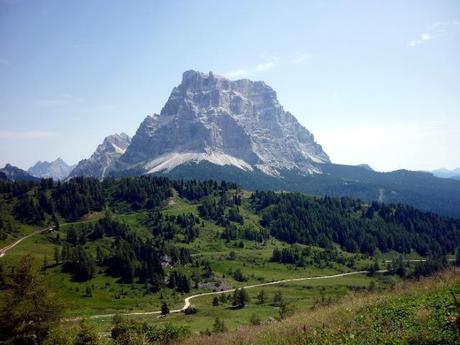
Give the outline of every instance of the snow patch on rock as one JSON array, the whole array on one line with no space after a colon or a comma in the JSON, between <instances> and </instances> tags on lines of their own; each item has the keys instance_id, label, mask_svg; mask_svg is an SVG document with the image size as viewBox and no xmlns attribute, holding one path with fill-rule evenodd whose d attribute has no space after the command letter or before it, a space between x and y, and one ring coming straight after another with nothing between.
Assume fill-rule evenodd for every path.
<instances>
[{"instance_id":1,"label":"snow patch on rock","mask_svg":"<svg viewBox=\"0 0 460 345\"><path fill-rule=\"evenodd\" d=\"M253 171L252 166L242 160L224 153L222 152L211 152L199 153L189 152L187 153L170 153L157 158L147 163L145 166L147 173L154 173L162 171L168 172L176 167L189 162L197 163L205 161L221 166L230 165L246 171Z\"/></svg>"}]
</instances>

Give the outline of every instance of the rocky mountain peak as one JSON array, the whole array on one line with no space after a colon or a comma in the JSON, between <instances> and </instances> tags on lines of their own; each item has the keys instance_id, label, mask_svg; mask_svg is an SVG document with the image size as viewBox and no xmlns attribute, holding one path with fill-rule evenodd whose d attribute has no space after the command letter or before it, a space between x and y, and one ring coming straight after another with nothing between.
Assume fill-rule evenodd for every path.
<instances>
[{"instance_id":1,"label":"rocky mountain peak","mask_svg":"<svg viewBox=\"0 0 460 345\"><path fill-rule=\"evenodd\" d=\"M107 136L103 141L103 143L97 147L95 154L99 153L104 154L111 152L122 154L125 152L130 143L130 137L124 133L116 134Z\"/></svg>"},{"instance_id":2,"label":"rocky mountain peak","mask_svg":"<svg viewBox=\"0 0 460 345\"><path fill-rule=\"evenodd\" d=\"M245 170L259 169L268 174L276 174L283 169L296 169L306 173L320 172L322 163L330 162L328 156L314 140L314 136L278 103L276 92L264 82L244 79L233 81L218 75L190 70L183 73L181 84L173 89L169 98L159 115L148 116L142 123L126 151L115 166L115 170L130 169L134 168L152 172L171 169L185 163L206 160L216 164L225 165L230 164Z\"/></svg>"},{"instance_id":3,"label":"rocky mountain peak","mask_svg":"<svg viewBox=\"0 0 460 345\"><path fill-rule=\"evenodd\" d=\"M125 133L108 135L97 148L90 158L80 161L70 174L69 177L80 176L89 176L101 179L105 177L112 166L125 152L131 142L131 138Z\"/></svg>"},{"instance_id":4,"label":"rocky mountain peak","mask_svg":"<svg viewBox=\"0 0 460 345\"><path fill-rule=\"evenodd\" d=\"M45 161L39 161L33 166L27 170L29 174L36 177L43 178L52 178L56 180L65 179L69 175L72 170L74 166L69 165L60 157L51 162Z\"/></svg>"}]
</instances>

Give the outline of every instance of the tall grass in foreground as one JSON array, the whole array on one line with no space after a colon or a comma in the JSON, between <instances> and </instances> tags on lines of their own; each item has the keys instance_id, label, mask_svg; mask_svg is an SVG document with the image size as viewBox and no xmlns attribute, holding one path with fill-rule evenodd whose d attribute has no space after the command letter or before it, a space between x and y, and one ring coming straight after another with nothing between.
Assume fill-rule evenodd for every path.
<instances>
[{"instance_id":1,"label":"tall grass in foreground","mask_svg":"<svg viewBox=\"0 0 460 345\"><path fill-rule=\"evenodd\" d=\"M299 313L282 321L275 321L257 326L245 327L235 331L208 336L204 335L192 337L182 342L189 345L199 344L208 345L241 345L245 344L258 345L341 344L443 344L460 344L460 330L455 322L458 312L454 304L452 293L460 296L460 268L452 268L428 278L403 282L386 291L351 294L336 304L314 308L310 311Z\"/></svg>"}]
</instances>

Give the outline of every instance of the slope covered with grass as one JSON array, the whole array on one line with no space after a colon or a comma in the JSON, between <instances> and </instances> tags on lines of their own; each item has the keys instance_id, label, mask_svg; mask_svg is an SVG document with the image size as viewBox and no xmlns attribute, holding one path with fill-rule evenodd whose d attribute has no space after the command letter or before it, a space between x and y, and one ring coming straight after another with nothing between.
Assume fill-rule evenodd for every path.
<instances>
[{"instance_id":1,"label":"slope covered with grass","mask_svg":"<svg viewBox=\"0 0 460 345\"><path fill-rule=\"evenodd\" d=\"M455 305L452 293L460 296L460 269L451 269L428 278L400 283L392 289L381 292L371 292L348 295L340 302L325 306L320 306L305 312L301 312L281 321L266 322L262 325L242 328L237 331L211 335L193 336L182 343L189 345L247 345L260 345L349 344L439 344L460 344L459 309Z\"/></svg>"}]
</instances>

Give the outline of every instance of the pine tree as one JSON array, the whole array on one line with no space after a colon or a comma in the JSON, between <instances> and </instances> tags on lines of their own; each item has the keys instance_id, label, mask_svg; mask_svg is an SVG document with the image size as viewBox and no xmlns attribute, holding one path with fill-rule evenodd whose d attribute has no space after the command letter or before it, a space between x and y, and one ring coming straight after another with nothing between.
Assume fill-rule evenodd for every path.
<instances>
[{"instance_id":1,"label":"pine tree","mask_svg":"<svg viewBox=\"0 0 460 345\"><path fill-rule=\"evenodd\" d=\"M239 308L243 308L249 300L249 296L247 292L244 288L239 288L241 289L235 289L234 294L233 292L232 305L235 307Z\"/></svg>"},{"instance_id":2,"label":"pine tree","mask_svg":"<svg viewBox=\"0 0 460 345\"><path fill-rule=\"evenodd\" d=\"M218 306L219 304L219 300L217 296L214 296L212 300L212 306Z\"/></svg>"},{"instance_id":3,"label":"pine tree","mask_svg":"<svg viewBox=\"0 0 460 345\"><path fill-rule=\"evenodd\" d=\"M85 297L92 297L92 290L90 286L86 286L85 291Z\"/></svg>"},{"instance_id":4,"label":"pine tree","mask_svg":"<svg viewBox=\"0 0 460 345\"><path fill-rule=\"evenodd\" d=\"M275 306L279 306L281 305L283 301L282 294L280 290L277 290L275 293L273 301L273 303Z\"/></svg>"},{"instance_id":5,"label":"pine tree","mask_svg":"<svg viewBox=\"0 0 460 345\"><path fill-rule=\"evenodd\" d=\"M260 290L257 296L258 304L264 304L265 302L265 292L264 290Z\"/></svg>"},{"instance_id":6,"label":"pine tree","mask_svg":"<svg viewBox=\"0 0 460 345\"><path fill-rule=\"evenodd\" d=\"M457 266L460 266L460 245L457 249L456 254L456 260L455 262Z\"/></svg>"},{"instance_id":7,"label":"pine tree","mask_svg":"<svg viewBox=\"0 0 460 345\"><path fill-rule=\"evenodd\" d=\"M166 315L170 313L170 310L166 302L163 302L162 306L161 304L161 313L162 315Z\"/></svg>"},{"instance_id":8,"label":"pine tree","mask_svg":"<svg viewBox=\"0 0 460 345\"><path fill-rule=\"evenodd\" d=\"M394 269L395 273L401 277L405 277L407 273L406 265L405 264L402 255L399 255L394 264Z\"/></svg>"},{"instance_id":9,"label":"pine tree","mask_svg":"<svg viewBox=\"0 0 460 345\"><path fill-rule=\"evenodd\" d=\"M282 301L279 306L279 318L282 319L286 318L288 311L288 309L286 303Z\"/></svg>"}]
</instances>

